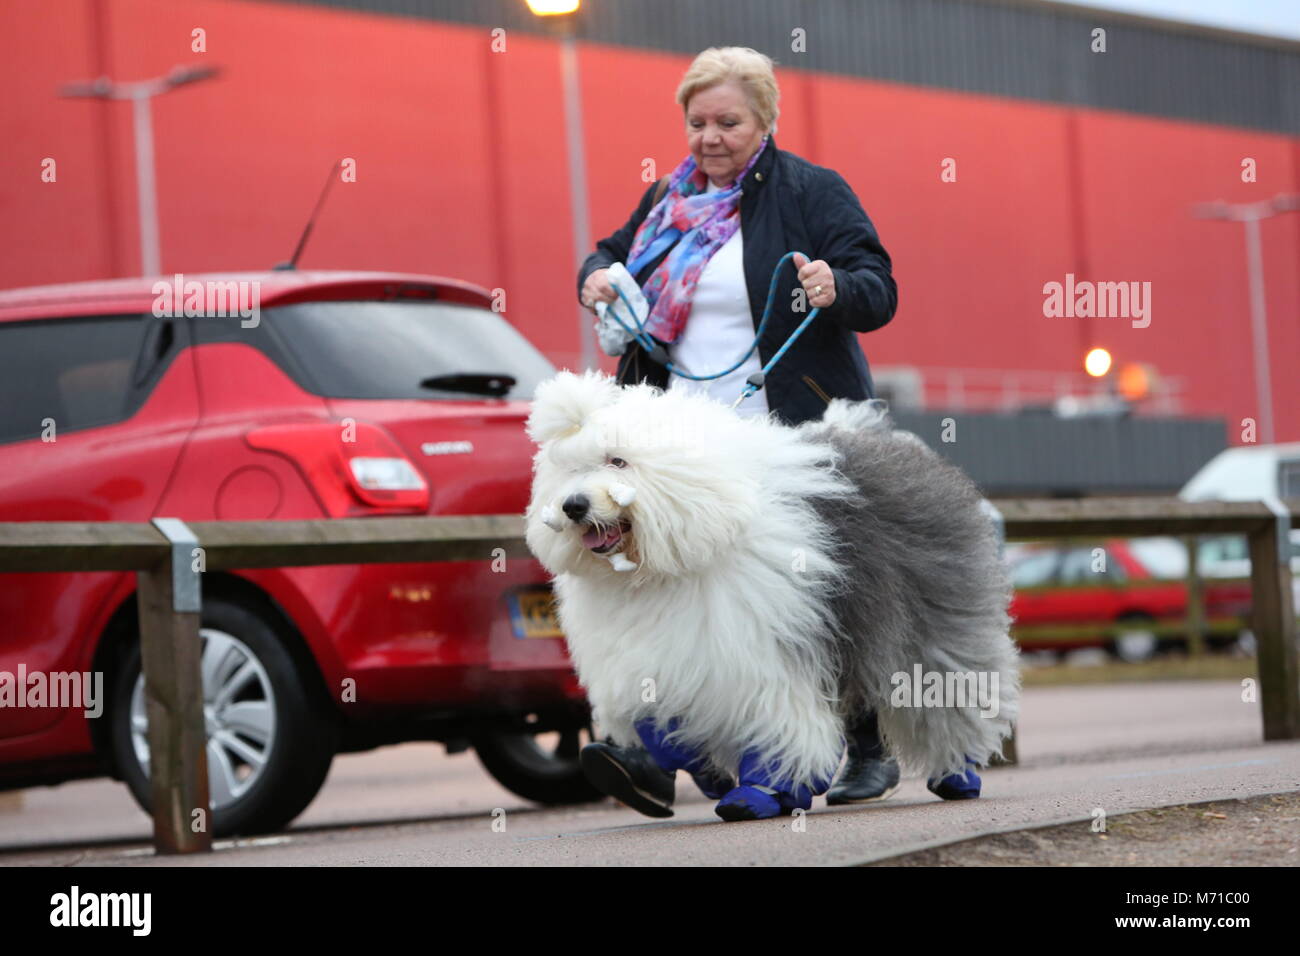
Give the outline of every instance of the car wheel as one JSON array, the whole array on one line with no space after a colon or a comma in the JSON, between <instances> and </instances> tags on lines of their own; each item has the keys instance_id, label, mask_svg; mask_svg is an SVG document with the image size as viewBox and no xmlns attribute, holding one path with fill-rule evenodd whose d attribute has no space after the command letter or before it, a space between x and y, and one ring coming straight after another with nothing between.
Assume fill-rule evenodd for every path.
<instances>
[{"instance_id":1,"label":"car wheel","mask_svg":"<svg viewBox=\"0 0 1300 956\"><path fill-rule=\"evenodd\" d=\"M505 731L486 733L476 736L474 746L478 758L487 771L504 787L519 796L538 803L556 805L592 802L604 799L604 794L588 782L579 764L578 753L582 744L582 732L575 728L556 733L544 734Z\"/></svg>"},{"instance_id":2,"label":"car wheel","mask_svg":"<svg viewBox=\"0 0 1300 956\"><path fill-rule=\"evenodd\" d=\"M255 612L223 599L204 600L200 631L204 707L212 833L216 836L262 833L280 829L305 809L322 786L337 746L337 722L311 692L307 681L272 627ZM116 676L111 715L111 740L115 762L139 805L151 814L150 760L140 648L137 640L129 648Z\"/></svg>"},{"instance_id":3,"label":"car wheel","mask_svg":"<svg viewBox=\"0 0 1300 956\"><path fill-rule=\"evenodd\" d=\"M1149 660L1154 656L1159 648L1160 640L1154 629L1152 620L1144 617L1133 617L1120 620L1117 625L1117 632L1108 647L1109 652L1122 661L1137 662Z\"/></svg>"}]
</instances>

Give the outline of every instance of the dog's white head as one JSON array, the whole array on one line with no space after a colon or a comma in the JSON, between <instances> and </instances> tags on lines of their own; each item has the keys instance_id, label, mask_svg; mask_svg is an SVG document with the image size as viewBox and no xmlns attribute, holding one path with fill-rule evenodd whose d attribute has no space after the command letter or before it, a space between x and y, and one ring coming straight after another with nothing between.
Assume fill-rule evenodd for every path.
<instances>
[{"instance_id":1,"label":"dog's white head","mask_svg":"<svg viewBox=\"0 0 1300 956\"><path fill-rule=\"evenodd\" d=\"M621 388L608 376L594 371L580 376L566 371L539 385L527 428L537 445L531 501L526 512L528 545L549 572L592 576L627 569L638 583L652 576L689 575L725 557L759 512L760 490L755 468L756 442L761 442L762 419L742 419L722 404L705 397L640 385Z\"/></svg>"}]
</instances>

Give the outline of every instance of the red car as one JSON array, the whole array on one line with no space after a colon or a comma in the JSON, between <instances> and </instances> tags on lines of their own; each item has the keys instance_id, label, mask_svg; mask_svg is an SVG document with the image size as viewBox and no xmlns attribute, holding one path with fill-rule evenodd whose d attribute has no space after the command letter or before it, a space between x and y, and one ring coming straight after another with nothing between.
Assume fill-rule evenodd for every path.
<instances>
[{"instance_id":1,"label":"red car","mask_svg":"<svg viewBox=\"0 0 1300 956\"><path fill-rule=\"evenodd\" d=\"M486 290L454 280L400 274L274 271L186 277L171 296L172 279L90 282L0 293L0 521L252 520L521 513L527 504L533 450L523 428L534 386L555 370L498 312ZM412 740L444 741L451 751L473 746L489 771L506 787L531 800L559 803L597 799L575 760L589 713L556 627L545 570L534 560L512 560L502 568L488 561L295 568L204 574L202 629L210 786L217 834L258 832L281 827L306 807L322 784L334 754ZM125 781L144 808L150 803L134 573L0 574L0 674L103 674L103 716L87 718L82 707L0 708L0 790L106 774ZM233 295L249 309L226 308Z\"/></svg>"},{"instance_id":2,"label":"red car","mask_svg":"<svg viewBox=\"0 0 1300 956\"><path fill-rule=\"evenodd\" d=\"M1152 656L1160 646L1184 641L1188 602L1186 549L1181 541L1169 537L1025 545L1013 549L1008 556L1015 593L1010 611L1015 620L1014 635L1023 648L1061 650L1093 646L1105 647L1121 659L1138 660ZM1249 580L1204 580L1204 607L1212 645L1237 639L1251 608Z\"/></svg>"}]
</instances>

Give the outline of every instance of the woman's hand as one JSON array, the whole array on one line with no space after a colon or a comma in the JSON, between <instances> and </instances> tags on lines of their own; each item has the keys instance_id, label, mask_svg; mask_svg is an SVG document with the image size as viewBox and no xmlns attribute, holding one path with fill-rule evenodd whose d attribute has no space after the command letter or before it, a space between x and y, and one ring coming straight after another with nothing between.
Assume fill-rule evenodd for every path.
<instances>
[{"instance_id":1,"label":"woman's hand","mask_svg":"<svg viewBox=\"0 0 1300 956\"><path fill-rule=\"evenodd\" d=\"M584 282L581 294L581 301L583 305L594 313L596 303L601 301L612 303L616 300L617 294L608 279L608 268L594 270Z\"/></svg>"},{"instance_id":2,"label":"woman's hand","mask_svg":"<svg viewBox=\"0 0 1300 956\"><path fill-rule=\"evenodd\" d=\"M809 303L815 308L827 308L836 301L836 291L834 274L827 262L823 260L809 261L802 253L796 253L793 260L798 272L798 278L807 295Z\"/></svg>"}]
</instances>

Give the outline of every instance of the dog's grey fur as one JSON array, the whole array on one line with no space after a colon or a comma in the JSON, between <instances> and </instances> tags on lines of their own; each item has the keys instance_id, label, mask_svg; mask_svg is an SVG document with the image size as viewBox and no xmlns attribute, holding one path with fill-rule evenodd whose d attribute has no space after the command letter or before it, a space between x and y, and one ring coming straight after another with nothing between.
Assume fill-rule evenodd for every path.
<instances>
[{"instance_id":1,"label":"dog's grey fur","mask_svg":"<svg viewBox=\"0 0 1300 956\"><path fill-rule=\"evenodd\" d=\"M895 429L877 406L834 400L823 419L800 427L807 441L828 443L840 453L839 469L859 488L857 497L813 498L814 508L838 538L836 559L848 565L851 587L841 589L831 600L834 627L816 645L833 647L840 687L840 711L847 721L875 708L886 742L908 765L933 773L938 765L957 769L966 754L981 764L996 753L1016 716L1019 698L1018 652L1008 635L1011 588L994 527L982 508L982 496L966 474L937 454L915 435ZM891 674L912 672L918 661L927 672L997 672L999 681L997 718L981 717L977 708L913 708L888 706L893 689Z\"/></svg>"}]
</instances>

